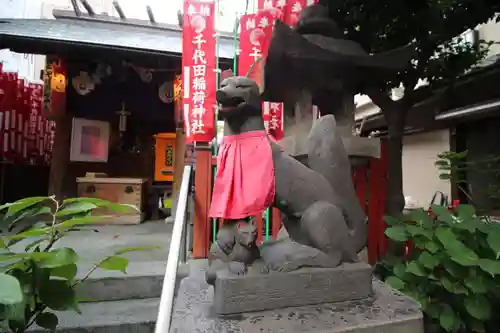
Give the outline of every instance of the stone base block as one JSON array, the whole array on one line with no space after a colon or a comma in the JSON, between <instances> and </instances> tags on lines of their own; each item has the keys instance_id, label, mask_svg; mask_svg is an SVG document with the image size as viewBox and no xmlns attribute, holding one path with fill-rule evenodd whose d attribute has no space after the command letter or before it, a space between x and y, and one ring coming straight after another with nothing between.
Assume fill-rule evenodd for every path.
<instances>
[{"instance_id":1,"label":"stone base block","mask_svg":"<svg viewBox=\"0 0 500 333\"><path fill-rule=\"evenodd\" d=\"M181 281L179 292L174 304L173 315L170 333L191 333L195 332L214 333L275 333L279 332L296 333L423 333L423 319L417 303L377 280L373 280L373 295L361 300L289 308L224 316L218 316L210 311L214 296L212 287L205 282L204 272L192 272L190 276ZM272 298L274 294L266 296ZM297 289L302 288L298 284Z\"/></svg>"},{"instance_id":2,"label":"stone base block","mask_svg":"<svg viewBox=\"0 0 500 333\"><path fill-rule=\"evenodd\" d=\"M230 314L281 308L293 306L299 306L333 302L338 302L366 298L372 293L372 267L365 263L344 264L336 268L304 268L293 272L261 274L259 269L250 272L244 276L234 276L223 270L217 272L213 309L216 314Z\"/></svg>"}]
</instances>

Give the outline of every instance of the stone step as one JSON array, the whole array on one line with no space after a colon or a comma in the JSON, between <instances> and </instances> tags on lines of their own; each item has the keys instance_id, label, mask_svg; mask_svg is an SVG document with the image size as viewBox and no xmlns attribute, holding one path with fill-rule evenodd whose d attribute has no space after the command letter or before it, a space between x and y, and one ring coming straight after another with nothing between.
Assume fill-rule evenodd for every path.
<instances>
[{"instance_id":1,"label":"stone step","mask_svg":"<svg viewBox=\"0 0 500 333\"><path fill-rule=\"evenodd\" d=\"M118 272L108 271L98 269L91 275L89 279L78 287L77 292L82 302L94 302L118 300L154 298L160 297L161 293L166 264L166 261L150 261L146 262L130 262L126 274ZM193 260L186 264L180 264L178 269L176 283L176 291L182 278L188 276L191 266L202 267L207 265L206 260ZM93 267L88 264L80 264L78 276L81 278Z\"/></svg>"},{"instance_id":2,"label":"stone step","mask_svg":"<svg viewBox=\"0 0 500 333\"><path fill-rule=\"evenodd\" d=\"M142 299L102 302L81 304L82 315L72 312L57 313L59 321L58 333L81 333L85 332L98 333L150 333L154 332L155 324L157 317L160 298L151 298L149 299ZM29 332L45 332L35 327Z\"/></svg>"}]
</instances>

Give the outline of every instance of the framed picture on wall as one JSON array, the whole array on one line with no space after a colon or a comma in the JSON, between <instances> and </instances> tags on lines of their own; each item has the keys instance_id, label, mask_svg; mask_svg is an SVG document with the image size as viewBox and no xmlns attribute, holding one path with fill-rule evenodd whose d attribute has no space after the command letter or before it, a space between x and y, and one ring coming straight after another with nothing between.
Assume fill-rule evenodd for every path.
<instances>
[{"instance_id":1,"label":"framed picture on wall","mask_svg":"<svg viewBox=\"0 0 500 333\"><path fill-rule=\"evenodd\" d=\"M108 158L110 130L110 125L108 122L93 120L89 120L81 118L73 118L71 143L70 158L71 161L86 162L107 162Z\"/></svg>"}]
</instances>

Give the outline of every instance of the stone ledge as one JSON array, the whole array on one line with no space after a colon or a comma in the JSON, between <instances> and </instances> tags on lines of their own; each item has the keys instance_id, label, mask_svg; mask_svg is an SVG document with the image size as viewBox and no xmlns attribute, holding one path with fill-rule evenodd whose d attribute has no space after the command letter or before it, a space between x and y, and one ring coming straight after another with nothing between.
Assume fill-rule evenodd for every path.
<instances>
[{"instance_id":1,"label":"stone ledge","mask_svg":"<svg viewBox=\"0 0 500 333\"><path fill-rule=\"evenodd\" d=\"M174 304L171 333L191 333L195 332L214 333L251 333L258 332L273 333L277 332L298 333L423 333L423 319L418 303L394 290L378 280L373 279L373 294L369 297L362 300L297 307L225 316L217 316L210 312L210 307L213 301L213 287L208 285L205 281L205 273L192 271L192 275L184 279L181 283L178 296Z\"/></svg>"},{"instance_id":2,"label":"stone ledge","mask_svg":"<svg viewBox=\"0 0 500 333\"><path fill-rule=\"evenodd\" d=\"M359 262L351 264L344 264L335 268L304 268L293 272L262 274L258 272L249 271L248 275L240 276L229 275L225 270L217 272L213 309L216 314L231 314L306 305L354 300L368 297L372 291L371 279L372 267L368 264Z\"/></svg>"}]
</instances>

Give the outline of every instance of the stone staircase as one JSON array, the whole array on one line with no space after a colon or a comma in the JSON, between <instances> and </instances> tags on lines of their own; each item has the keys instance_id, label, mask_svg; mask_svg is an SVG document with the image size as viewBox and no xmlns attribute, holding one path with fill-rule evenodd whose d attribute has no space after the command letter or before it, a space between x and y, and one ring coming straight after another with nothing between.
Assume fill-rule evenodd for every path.
<instances>
[{"instance_id":1,"label":"stone staircase","mask_svg":"<svg viewBox=\"0 0 500 333\"><path fill-rule=\"evenodd\" d=\"M130 262L127 275L106 271L96 271L78 290L78 294L83 301L81 305L82 315L73 312L64 312L58 313L60 324L57 333L80 333L84 332L101 333L147 333L154 332L166 263L159 261L151 261L147 262ZM186 277L189 273L189 265L181 265L178 271L177 286L182 278ZM87 272L89 267L82 266L81 272ZM45 332L34 327L33 332Z\"/></svg>"}]
</instances>

